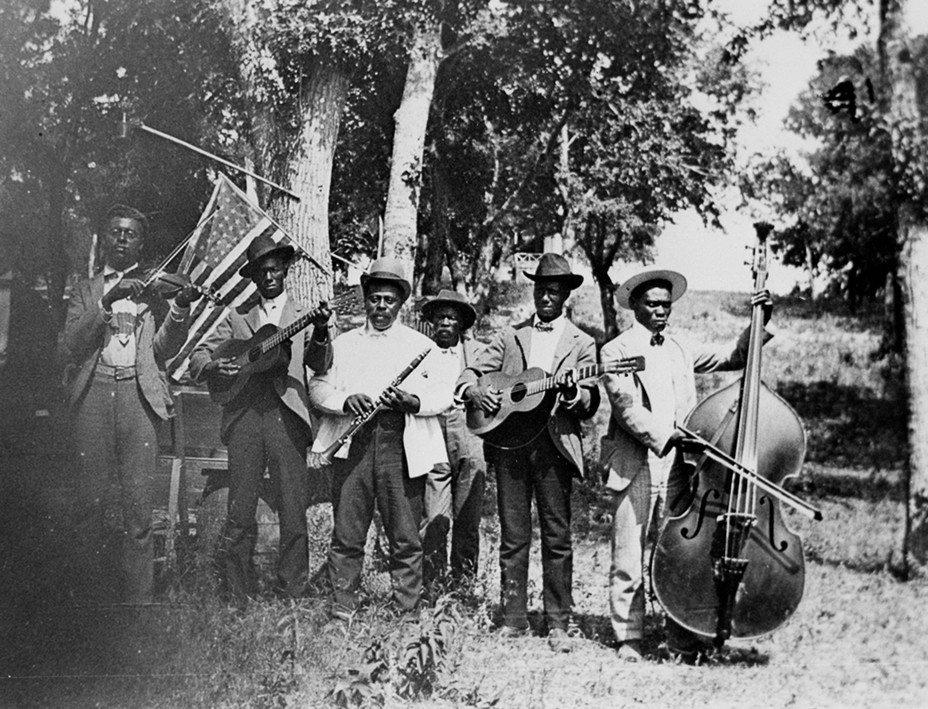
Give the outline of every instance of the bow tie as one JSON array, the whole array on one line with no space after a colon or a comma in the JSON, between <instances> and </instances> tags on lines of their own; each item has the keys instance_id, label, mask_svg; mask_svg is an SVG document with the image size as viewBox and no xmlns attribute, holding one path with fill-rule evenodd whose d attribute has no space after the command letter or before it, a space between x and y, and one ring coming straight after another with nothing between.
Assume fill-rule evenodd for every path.
<instances>
[{"instance_id":1,"label":"bow tie","mask_svg":"<svg viewBox=\"0 0 928 709\"><path fill-rule=\"evenodd\" d=\"M663 343L665 338L661 333L657 332L651 335L650 344L652 346L661 346Z\"/></svg>"},{"instance_id":2,"label":"bow tie","mask_svg":"<svg viewBox=\"0 0 928 709\"><path fill-rule=\"evenodd\" d=\"M112 271L104 273L104 282L108 282L112 280L120 278L120 272L116 271Z\"/></svg>"},{"instance_id":3,"label":"bow tie","mask_svg":"<svg viewBox=\"0 0 928 709\"><path fill-rule=\"evenodd\" d=\"M537 321L534 325L535 329L542 332L550 332L554 330L554 325L550 323L546 323L541 321Z\"/></svg>"}]
</instances>

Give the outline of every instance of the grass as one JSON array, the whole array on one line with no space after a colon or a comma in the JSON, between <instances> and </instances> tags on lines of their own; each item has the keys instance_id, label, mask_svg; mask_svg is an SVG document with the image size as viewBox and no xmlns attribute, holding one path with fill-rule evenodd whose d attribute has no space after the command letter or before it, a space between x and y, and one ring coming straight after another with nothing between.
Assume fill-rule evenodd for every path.
<instances>
[{"instance_id":1,"label":"grass","mask_svg":"<svg viewBox=\"0 0 928 709\"><path fill-rule=\"evenodd\" d=\"M556 656L547 648L540 613L541 568L537 540L533 547L530 582L531 637L502 641L492 634L499 584L496 558L498 531L491 480L483 523L481 568L473 588L438 591L417 617L399 616L387 604L389 581L382 563L369 564L365 573L366 603L347 626L329 624L322 586L296 604L267 597L239 613L217 601L209 556L203 549L190 554L184 574L162 577L162 604L147 608L73 606L64 590L81 570L67 568L68 496L63 493L60 457L38 451L3 460L4 480L12 499L0 524L3 539L0 626L5 638L0 655L0 707L326 707L330 706L511 707L735 707L747 702L764 707L928 706L928 615L923 612L928 583L923 575L903 583L896 578L904 517L898 476L905 454L903 409L892 367L870 358L880 342L879 320L874 313L853 318L840 310L779 302L775 318L779 332L764 351L764 379L797 409L808 431L808 460L794 488L824 512L825 520L816 524L785 509L787 524L802 536L806 560L806 591L793 619L766 637L730 642L726 653L701 666L676 665L665 651L661 608L649 602L648 662L631 665L616 661L608 618L607 587L611 501L597 480L595 459L608 412L603 408L590 425L586 437L591 476L573 492L576 616L587 638L573 654ZM747 321L746 295L692 292L675 307L674 326L695 338L715 343L736 336ZM312 570L321 571L332 517L326 505L310 508ZM524 308L525 288L506 291L479 326L484 336ZM598 294L587 288L574 295L573 318L594 331L599 327ZM260 562L268 579L274 564L272 540L264 539ZM732 374L701 377L700 392L706 393L731 380Z\"/></svg>"}]
</instances>

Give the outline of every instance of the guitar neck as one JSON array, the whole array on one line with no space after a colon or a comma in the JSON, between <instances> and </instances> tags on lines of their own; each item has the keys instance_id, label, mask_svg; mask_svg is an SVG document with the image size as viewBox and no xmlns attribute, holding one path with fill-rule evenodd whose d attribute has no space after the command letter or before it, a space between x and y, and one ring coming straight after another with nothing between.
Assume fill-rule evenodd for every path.
<instances>
[{"instance_id":1,"label":"guitar neck","mask_svg":"<svg viewBox=\"0 0 928 709\"><path fill-rule=\"evenodd\" d=\"M311 323L314 316L314 312L310 312L303 315L285 327L278 330L266 339L261 342L260 346L262 354L266 353L297 334Z\"/></svg>"},{"instance_id":2,"label":"guitar neck","mask_svg":"<svg viewBox=\"0 0 928 709\"><path fill-rule=\"evenodd\" d=\"M576 369L576 381L580 381L588 378L600 376L610 370L610 366L599 364L582 366ZM527 386L528 393L537 393L558 387L559 377L551 375L535 381Z\"/></svg>"}]
</instances>

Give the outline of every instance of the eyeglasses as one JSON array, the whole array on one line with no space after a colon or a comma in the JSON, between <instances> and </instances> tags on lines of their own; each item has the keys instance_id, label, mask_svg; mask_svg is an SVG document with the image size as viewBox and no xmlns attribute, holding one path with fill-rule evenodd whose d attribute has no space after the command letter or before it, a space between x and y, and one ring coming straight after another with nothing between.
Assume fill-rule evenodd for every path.
<instances>
[{"instance_id":1,"label":"eyeglasses","mask_svg":"<svg viewBox=\"0 0 928 709\"><path fill-rule=\"evenodd\" d=\"M116 239L123 235L130 239L140 238L140 232L131 228L121 228L115 227L108 230L108 235Z\"/></svg>"}]
</instances>

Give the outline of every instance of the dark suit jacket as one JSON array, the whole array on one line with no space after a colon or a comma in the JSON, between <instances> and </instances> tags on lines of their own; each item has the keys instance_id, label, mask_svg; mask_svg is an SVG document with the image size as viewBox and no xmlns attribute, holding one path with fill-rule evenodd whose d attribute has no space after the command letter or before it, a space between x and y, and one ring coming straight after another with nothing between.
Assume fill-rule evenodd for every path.
<instances>
[{"instance_id":1,"label":"dark suit jacket","mask_svg":"<svg viewBox=\"0 0 928 709\"><path fill-rule=\"evenodd\" d=\"M189 324L188 320L177 322L167 315L168 305L160 299L144 300L139 303L135 335L137 344L136 365L138 387L143 397L160 418L166 419L173 414L173 404L165 370L165 363L177 354L184 344ZM80 282L70 298L63 339L66 382L69 403L73 406L80 400L90 383L102 348L107 326L99 302L103 294L103 273Z\"/></svg>"},{"instance_id":2,"label":"dark suit jacket","mask_svg":"<svg viewBox=\"0 0 928 709\"><path fill-rule=\"evenodd\" d=\"M312 430L308 405L307 390L306 365L317 371L325 371L331 363L324 358L332 356L329 348L311 345L312 326L303 331L303 346L293 346L287 374L276 377L273 381L274 389L284 404L306 423L307 429ZM204 381L203 370L210 361L212 353L220 343L230 339L249 340L260 327L259 310L259 298L254 298L232 311L219 323L213 334L196 347L191 355L189 371L194 381L200 382ZM248 402L239 397L224 406L220 432L223 442L227 442L227 435L231 426L243 413ZM291 297L287 301L281 316L280 327L284 328L308 311ZM297 335L293 339L299 343L301 337Z\"/></svg>"},{"instance_id":3,"label":"dark suit jacket","mask_svg":"<svg viewBox=\"0 0 928 709\"><path fill-rule=\"evenodd\" d=\"M529 319L513 327L505 327L478 357L477 362L468 365L459 378L456 387L466 383L474 384L483 373L500 372L509 375L517 375L526 370L529 357L533 322ZM547 427L554 444L573 466L580 477L584 474L580 425L580 420L592 417L599 404L600 397L597 382L589 382L580 386L580 400L569 409L559 402L552 411ZM596 365L596 348L594 340L567 320L564 332L556 348L552 374L556 376L571 368Z\"/></svg>"}]
</instances>

